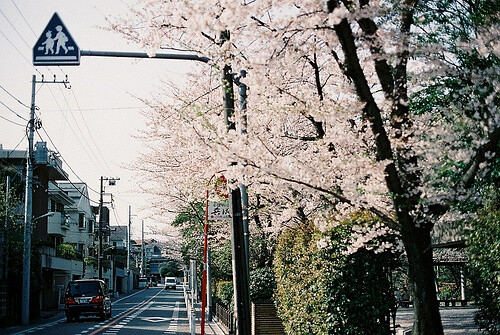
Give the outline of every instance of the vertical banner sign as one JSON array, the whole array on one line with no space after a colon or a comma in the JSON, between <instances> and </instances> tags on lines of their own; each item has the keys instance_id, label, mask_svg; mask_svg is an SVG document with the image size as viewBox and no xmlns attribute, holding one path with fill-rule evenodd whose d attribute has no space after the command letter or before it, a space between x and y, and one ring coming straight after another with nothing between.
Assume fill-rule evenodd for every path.
<instances>
[{"instance_id":1,"label":"vertical banner sign","mask_svg":"<svg viewBox=\"0 0 500 335\"><path fill-rule=\"evenodd\" d=\"M229 207L229 203L228 199L229 195L227 189L227 179L222 175L216 179L214 183L214 193L211 198L208 202L208 211L207 215L208 221L217 221L230 220L231 218Z\"/></svg>"},{"instance_id":2,"label":"vertical banner sign","mask_svg":"<svg viewBox=\"0 0 500 335\"><path fill-rule=\"evenodd\" d=\"M209 221L230 220L231 217L229 213L229 203L230 202L227 201L223 202L209 202L208 209L208 219Z\"/></svg>"}]
</instances>

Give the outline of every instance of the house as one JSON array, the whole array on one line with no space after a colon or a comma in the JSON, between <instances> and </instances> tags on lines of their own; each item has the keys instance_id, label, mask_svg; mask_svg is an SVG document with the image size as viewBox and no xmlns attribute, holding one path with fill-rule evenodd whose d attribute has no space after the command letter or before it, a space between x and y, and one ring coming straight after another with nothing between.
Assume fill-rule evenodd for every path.
<instances>
[{"instance_id":1,"label":"house","mask_svg":"<svg viewBox=\"0 0 500 335\"><path fill-rule=\"evenodd\" d=\"M69 280L85 277L88 270L83 259L94 254L94 229L95 215L92 213L86 183L71 183L62 166L62 161L56 152L49 151L45 142L36 142L34 153L33 189L32 202L32 273L40 273L40 278L31 278L30 317L38 317L40 310L60 308L65 286ZM16 195L17 209L11 209L8 225L12 231L22 231L24 220L24 191L26 171L27 150L4 150L0 145L0 169L3 175L11 177L9 192ZM15 238L2 235L3 241L0 255L2 260L10 260L7 273L2 269L2 278L0 288L0 318L14 322L20 318L21 270L14 259L18 257L5 249L9 241L4 238ZM77 252L75 257L59 257L56 251L63 243L73 246ZM6 305L11 307L5 309L1 307Z\"/></svg>"}]
</instances>

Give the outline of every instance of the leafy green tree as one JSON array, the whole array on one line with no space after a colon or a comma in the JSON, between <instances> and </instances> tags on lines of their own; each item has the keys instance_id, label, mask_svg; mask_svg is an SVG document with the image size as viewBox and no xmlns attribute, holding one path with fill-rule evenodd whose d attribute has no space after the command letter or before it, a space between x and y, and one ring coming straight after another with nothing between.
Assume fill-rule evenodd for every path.
<instances>
[{"instance_id":1,"label":"leafy green tree","mask_svg":"<svg viewBox=\"0 0 500 335\"><path fill-rule=\"evenodd\" d=\"M160 275L162 277L181 277L183 274L181 269L180 262L176 260L169 260L169 261L159 269Z\"/></svg>"},{"instance_id":2,"label":"leafy green tree","mask_svg":"<svg viewBox=\"0 0 500 335\"><path fill-rule=\"evenodd\" d=\"M472 283L472 292L475 297L475 301L479 311L476 316L476 321L482 330L488 334L500 334L500 223L500 195L496 186L492 186L493 198L488 207L480 211L478 219L475 221L471 230L468 242L469 246L468 250L470 255L470 267Z\"/></svg>"}]
</instances>

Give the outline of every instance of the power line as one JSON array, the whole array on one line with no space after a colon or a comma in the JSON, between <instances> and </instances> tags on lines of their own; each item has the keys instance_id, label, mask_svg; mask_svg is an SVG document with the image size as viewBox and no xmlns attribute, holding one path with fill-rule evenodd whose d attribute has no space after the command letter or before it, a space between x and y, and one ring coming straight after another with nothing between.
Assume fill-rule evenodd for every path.
<instances>
[{"instance_id":1,"label":"power line","mask_svg":"<svg viewBox=\"0 0 500 335\"><path fill-rule=\"evenodd\" d=\"M96 164L95 166L95 162L94 160L88 152L86 148L80 139L80 136L77 135L75 130L71 124L66 116L66 113L63 112L61 107L50 87L49 86L49 90L53 98L59 109L59 110L70 129L73 134L83 150L89 159L94 165L97 169L100 169ZM70 113L73 118L74 119L77 126L79 129L78 123L74 117L75 116L71 113ZM85 139L85 137L80 128L80 133L81 133L84 139ZM66 103L71 112L71 108L69 108L69 105L66 100ZM86 145L90 148L88 144ZM63 97L65 99L64 94ZM103 168L101 165L101 169Z\"/></svg>"},{"instance_id":2,"label":"power line","mask_svg":"<svg viewBox=\"0 0 500 335\"><path fill-rule=\"evenodd\" d=\"M115 218L115 219L119 225L124 225L122 220L120 218L117 212L116 213L116 209L114 205L114 203L112 200L111 204L112 210L114 214Z\"/></svg>"},{"instance_id":3,"label":"power line","mask_svg":"<svg viewBox=\"0 0 500 335\"><path fill-rule=\"evenodd\" d=\"M22 13L14 1L15 0L11 0L12 3L15 7L24 21L30 29L35 37L37 37L36 33L34 31L31 26Z\"/></svg>"},{"instance_id":4,"label":"power line","mask_svg":"<svg viewBox=\"0 0 500 335\"><path fill-rule=\"evenodd\" d=\"M17 123L17 122L7 119L7 118L0 115L0 118L10 123L18 126L25 127L25 125Z\"/></svg>"},{"instance_id":5,"label":"power line","mask_svg":"<svg viewBox=\"0 0 500 335\"><path fill-rule=\"evenodd\" d=\"M84 183L85 183L76 173L71 167L61 154L59 150L57 148L49 135L43 126L41 126L41 130L42 129L52 145L54 149L55 149L59 156L67 166L70 170L77 178L79 180ZM97 194L101 194L100 193L89 186L87 186L89 190L91 190ZM37 129L37 133L41 136L39 132Z\"/></svg>"},{"instance_id":6,"label":"power line","mask_svg":"<svg viewBox=\"0 0 500 335\"><path fill-rule=\"evenodd\" d=\"M112 172L112 170L107 163L107 162L94 139L91 132L89 127L83 114L76 96L74 90L71 90L73 97L74 100L77 106L77 108L83 121L84 125L91 140L96 150L100 157L96 156L96 157L102 168L104 166L100 163L99 158L100 158L108 170L108 172ZM83 136L83 131L82 134ZM89 147L90 149L90 144Z\"/></svg>"},{"instance_id":7,"label":"power line","mask_svg":"<svg viewBox=\"0 0 500 335\"><path fill-rule=\"evenodd\" d=\"M19 51L19 50L11 41L0 29L0 35L1 33L4 37L11 45L22 57L24 59L31 65L31 62L27 59L23 53Z\"/></svg>"},{"instance_id":8,"label":"power line","mask_svg":"<svg viewBox=\"0 0 500 335\"><path fill-rule=\"evenodd\" d=\"M0 8L0 13L4 16L7 21L17 34L20 38L26 45L29 49L30 48L29 44L26 41L9 19L1 9Z\"/></svg>"},{"instance_id":9,"label":"power line","mask_svg":"<svg viewBox=\"0 0 500 335\"><path fill-rule=\"evenodd\" d=\"M61 87L59 87L64 100L66 104L66 105L71 113L70 114L75 122L76 125L82 137L85 142L91 153L94 154L94 151L91 146L87 140L87 135L86 137L84 133L80 127L79 123L76 119L72 109L69 104L69 103L64 94ZM88 133L89 133L93 143L96 148L97 152L99 149L92 137L89 129L84 118L83 117L83 113L80 113L84 122L82 122L86 125ZM100 169L105 170L104 166L101 162L99 157L95 155L93 155L93 156L99 165L100 165ZM108 169L108 173L112 171L106 163L104 159L103 160L105 164ZM88 155L89 159L93 162L92 158ZM72 89L73 96L76 98L74 94L74 91ZM99 167L95 167L99 169ZM77 105L78 107L78 102Z\"/></svg>"},{"instance_id":10,"label":"power line","mask_svg":"<svg viewBox=\"0 0 500 335\"><path fill-rule=\"evenodd\" d=\"M29 120L20 115L1 101L0 100L0 104L4 106L8 110L14 114L19 118L27 122Z\"/></svg>"},{"instance_id":11,"label":"power line","mask_svg":"<svg viewBox=\"0 0 500 335\"><path fill-rule=\"evenodd\" d=\"M0 85L0 88L4 91L15 100L20 104L25 107L29 109L31 107L27 105L20 101L21 100L17 98L3 87L4 86Z\"/></svg>"},{"instance_id":12,"label":"power line","mask_svg":"<svg viewBox=\"0 0 500 335\"><path fill-rule=\"evenodd\" d=\"M88 202L92 202L96 204L98 204L100 203L91 199L80 190L73 182L68 179L66 179L74 188L76 190L86 199L90 201ZM58 185L57 182L55 182L51 183L60 190L64 192L68 191L66 190L65 190ZM88 189L89 188L87 184L86 183L82 181L83 185L84 183Z\"/></svg>"}]
</instances>

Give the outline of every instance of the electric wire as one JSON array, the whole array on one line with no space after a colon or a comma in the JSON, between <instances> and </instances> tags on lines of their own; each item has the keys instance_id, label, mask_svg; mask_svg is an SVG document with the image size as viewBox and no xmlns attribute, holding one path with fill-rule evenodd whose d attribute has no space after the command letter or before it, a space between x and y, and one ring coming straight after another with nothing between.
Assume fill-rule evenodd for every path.
<instances>
[{"instance_id":1,"label":"electric wire","mask_svg":"<svg viewBox=\"0 0 500 335\"><path fill-rule=\"evenodd\" d=\"M144 108L144 106L125 106L123 107L118 107L98 108L79 108L82 112L85 111L103 111L122 110L131 110ZM58 111L55 109L46 109L46 111Z\"/></svg>"},{"instance_id":2,"label":"electric wire","mask_svg":"<svg viewBox=\"0 0 500 335\"><path fill-rule=\"evenodd\" d=\"M19 118L25 121L27 121L29 120L25 118L16 112L4 103L5 102L0 101L0 104L4 106L8 110L14 114Z\"/></svg>"},{"instance_id":3,"label":"electric wire","mask_svg":"<svg viewBox=\"0 0 500 335\"><path fill-rule=\"evenodd\" d=\"M15 151L16 151L16 150L22 142L26 139L26 135L25 134L22 138L14 148L10 150L6 156L7 157L2 158L3 161L7 163L9 163L5 160L8 159L9 159L11 154ZM10 166L10 163L9 164Z\"/></svg>"},{"instance_id":4,"label":"electric wire","mask_svg":"<svg viewBox=\"0 0 500 335\"><path fill-rule=\"evenodd\" d=\"M40 128L40 130L41 128L49 140L51 144L56 151L59 155L59 156L67 166L72 173L76 176L78 180L84 183L85 183L82 178L81 179L77 173L76 175L76 173L64 158L61 154L59 150L57 148L55 144L46 130L42 125ZM87 184L88 189L91 190L97 194L101 194L100 193L89 186ZM38 133L40 137L42 137L38 131L37 129L37 133Z\"/></svg>"},{"instance_id":5,"label":"electric wire","mask_svg":"<svg viewBox=\"0 0 500 335\"><path fill-rule=\"evenodd\" d=\"M4 169L15 172L18 177L22 180L24 178L24 174L18 170L17 166L6 160L10 158L10 157L16 150L22 142L26 139L26 135L25 134L22 138L14 148L10 150L6 156L0 159L4 164L1 165L1 168ZM22 166L26 165L23 162ZM25 156L24 161L26 158Z\"/></svg>"},{"instance_id":6,"label":"electric wire","mask_svg":"<svg viewBox=\"0 0 500 335\"><path fill-rule=\"evenodd\" d=\"M36 33L34 31L29 23L26 19L23 14L18 7L14 1L15 0L11 0L12 3L17 10L20 15L26 24L30 29L35 37L37 37Z\"/></svg>"},{"instance_id":7,"label":"electric wire","mask_svg":"<svg viewBox=\"0 0 500 335\"><path fill-rule=\"evenodd\" d=\"M87 135L86 137L84 133L80 126L80 123L76 119L72 109L61 87L59 86L60 90L67 107L70 112L69 114L71 115L85 143L95 159L99 166L94 165L97 169L106 170L99 157L93 153L94 151L91 146L87 140ZM97 145L93 139L90 131L83 116L83 113L80 113L84 123L97 151L100 152ZM109 172L113 171L107 164L104 158L101 153L101 156ZM94 160L87 154L90 160L94 163ZM74 97L74 91L72 90L73 95ZM86 150L84 147L84 151Z\"/></svg>"},{"instance_id":8,"label":"electric wire","mask_svg":"<svg viewBox=\"0 0 500 335\"><path fill-rule=\"evenodd\" d=\"M0 35L1 33L4 37L11 45L21 56L24 59L31 65L31 63L22 52L19 51L19 50L12 42L4 33L4 32L0 30ZM38 71L39 70L36 70L40 73L42 73Z\"/></svg>"},{"instance_id":9,"label":"electric wire","mask_svg":"<svg viewBox=\"0 0 500 335\"><path fill-rule=\"evenodd\" d=\"M123 222L119 216L116 210L114 203L114 202L112 199L111 206L112 210L115 217L116 222L120 225L124 225Z\"/></svg>"},{"instance_id":10,"label":"electric wire","mask_svg":"<svg viewBox=\"0 0 500 335\"><path fill-rule=\"evenodd\" d=\"M80 195L84 198L95 204L99 204L100 203L91 199L81 191L79 187L74 183L68 179L67 180ZM67 190L60 187L57 182L53 181L52 183L55 187L64 192L67 192ZM87 187L88 189L88 185L87 184L83 182Z\"/></svg>"},{"instance_id":11,"label":"electric wire","mask_svg":"<svg viewBox=\"0 0 500 335\"><path fill-rule=\"evenodd\" d=\"M0 13L4 16L7 21L17 34L20 38L25 44L28 48L30 48L29 44L26 41L9 19L1 9L0 8Z\"/></svg>"},{"instance_id":12,"label":"electric wire","mask_svg":"<svg viewBox=\"0 0 500 335\"><path fill-rule=\"evenodd\" d=\"M1 85L0 84L0 89L1 89L5 92L20 104L25 107L29 109L31 107L27 105L20 101L20 99L19 99L12 94L8 91Z\"/></svg>"},{"instance_id":13,"label":"electric wire","mask_svg":"<svg viewBox=\"0 0 500 335\"><path fill-rule=\"evenodd\" d=\"M62 108L56 98L49 85L49 91L53 97L54 101L58 107L61 114L66 122L66 123L78 142L86 155L88 158L94 165L98 170L99 168L95 163L94 159L92 158L88 152L86 147L85 147L80 139L81 138L77 135L75 130L71 124L66 116L66 113L63 112ZM74 114L70 113L73 117L74 119ZM78 124L78 121L77 123L75 119L75 123Z\"/></svg>"},{"instance_id":14,"label":"electric wire","mask_svg":"<svg viewBox=\"0 0 500 335\"><path fill-rule=\"evenodd\" d=\"M89 127L84 116L77 98L73 89L71 91L73 95L73 98L77 106L77 108L83 121L85 127L93 144L95 147L97 152L104 163L110 173L112 170L107 163L107 162L98 146L93 137ZM97 155L96 158L98 158Z\"/></svg>"},{"instance_id":15,"label":"electric wire","mask_svg":"<svg viewBox=\"0 0 500 335\"><path fill-rule=\"evenodd\" d=\"M10 120L5 117L0 115L0 118L8 122L17 126L24 127L25 125L18 123L14 121Z\"/></svg>"}]
</instances>

